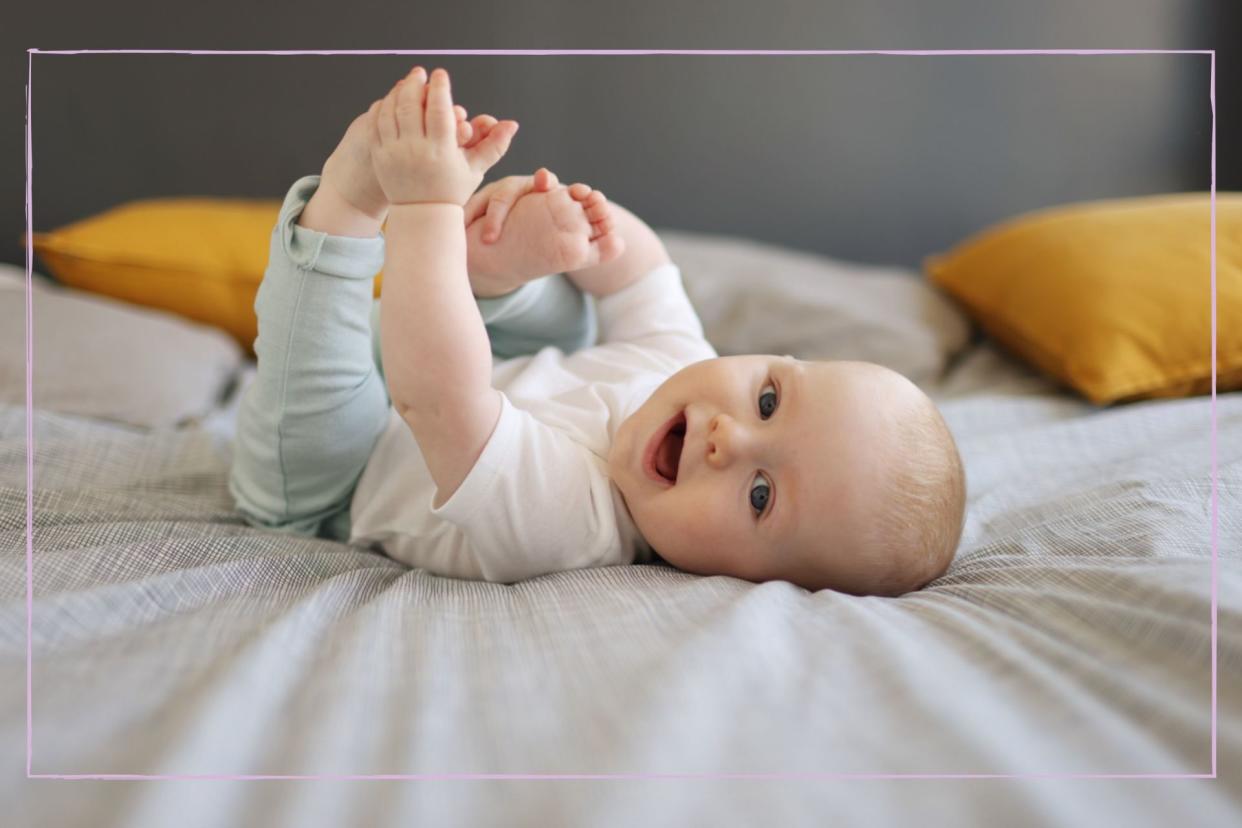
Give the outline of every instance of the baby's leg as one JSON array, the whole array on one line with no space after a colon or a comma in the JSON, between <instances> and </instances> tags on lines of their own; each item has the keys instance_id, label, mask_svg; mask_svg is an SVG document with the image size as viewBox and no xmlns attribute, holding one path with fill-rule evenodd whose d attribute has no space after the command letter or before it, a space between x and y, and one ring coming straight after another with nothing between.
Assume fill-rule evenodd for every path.
<instances>
[{"instance_id":1,"label":"baby's leg","mask_svg":"<svg viewBox=\"0 0 1242 828\"><path fill-rule=\"evenodd\" d=\"M301 534L347 539L350 501L356 482L389 418L389 402L385 386L372 359L369 321L375 274L383 267L384 238L353 238L322 233L295 224L318 185L315 177L304 177L289 189L272 237L269 263L255 303L260 332L255 344L259 373L241 402L229 489L249 523Z\"/></svg>"}]
</instances>

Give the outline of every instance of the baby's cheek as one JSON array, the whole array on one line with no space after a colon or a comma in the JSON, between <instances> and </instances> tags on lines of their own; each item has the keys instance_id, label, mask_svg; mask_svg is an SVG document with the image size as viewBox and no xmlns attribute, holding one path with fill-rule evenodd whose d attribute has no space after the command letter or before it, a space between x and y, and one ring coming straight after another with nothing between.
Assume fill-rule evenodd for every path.
<instances>
[{"instance_id":1,"label":"baby's cheek","mask_svg":"<svg viewBox=\"0 0 1242 828\"><path fill-rule=\"evenodd\" d=\"M712 536L711 525L701 514L692 510L680 509L662 514L658 531L655 538L649 539L664 558L674 565L685 570L702 574L719 574L717 544Z\"/></svg>"},{"instance_id":2,"label":"baby's cheek","mask_svg":"<svg viewBox=\"0 0 1242 828\"><path fill-rule=\"evenodd\" d=\"M705 548L704 553L726 540L734 525L722 508L721 499L718 492L700 490L685 493L687 496L681 505L682 521L682 530L685 536L692 539L699 545Z\"/></svg>"}]
</instances>

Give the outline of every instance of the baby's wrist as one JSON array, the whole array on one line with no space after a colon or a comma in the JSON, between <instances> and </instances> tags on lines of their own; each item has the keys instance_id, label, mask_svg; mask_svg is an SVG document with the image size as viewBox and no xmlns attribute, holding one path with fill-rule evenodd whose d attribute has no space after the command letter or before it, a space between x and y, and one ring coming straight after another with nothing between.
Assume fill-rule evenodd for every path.
<instances>
[{"instance_id":1,"label":"baby's wrist","mask_svg":"<svg viewBox=\"0 0 1242 828\"><path fill-rule=\"evenodd\" d=\"M403 202L390 204L388 223L390 228L394 226L394 221L402 223L417 223L421 224L432 223L446 227L450 226L459 227L464 226L464 211L462 206L447 202Z\"/></svg>"},{"instance_id":2,"label":"baby's wrist","mask_svg":"<svg viewBox=\"0 0 1242 828\"><path fill-rule=\"evenodd\" d=\"M399 209L404 210L408 208L420 208L432 210L439 210L446 209L454 211L458 214L464 215L464 205L453 202L431 201L413 201L409 202L395 202L390 205L390 211L395 211Z\"/></svg>"},{"instance_id":3,"label":"baby's wrist","mask_svg":"<svg viewBox=\"0 0 1242 828\"><path fill-rule=\"evenodd\" d=\"M455 238L459 239L464 251L465 243L465 234L463 230L464 216L461 206L448 203L417 202L393 204L390 209L388 220L388 234L390 238L406 232L429 233L446 242Z\"/></svg>"}]
</instances>

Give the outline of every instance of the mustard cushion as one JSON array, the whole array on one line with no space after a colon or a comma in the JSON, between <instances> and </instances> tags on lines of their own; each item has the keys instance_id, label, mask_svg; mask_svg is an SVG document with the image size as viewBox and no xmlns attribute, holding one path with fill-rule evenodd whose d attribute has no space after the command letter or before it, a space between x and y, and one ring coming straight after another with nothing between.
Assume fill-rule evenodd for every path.
<instances>
[{"instance_id":1,"label":"mustard cushion","mask_svg":"<svg viewBox=\"0 0 1242 828\"><path fill-rule=\"evenodd\" d=\"M1190 193L1075 204L1026 214L979 233L945 254L927 257L923 267L931 280L957 299L990 336L1048 376L1077 390L1094 404L1210 393L1211 382L1210 261L1210 194ZM1242 388L1242 193L1217 194L1217 389L1222 392Z\"/></svg>"},{"instance_id":2,"label":"mustard cushion","mask_svg":"<svg viewBox=\"0 0 1242 828\"><path fill-rule=\"evenodd\" d=\"M227 331L251 357L258 324L252 307L267 264L271 234L279 214L281 200L180 197L133 201L46 233L33 234L34 247L49 272L63 284L134 304L165 310ZM375 296L380 294L381 279L375 280Z\"/></svg>"}]
</instances>

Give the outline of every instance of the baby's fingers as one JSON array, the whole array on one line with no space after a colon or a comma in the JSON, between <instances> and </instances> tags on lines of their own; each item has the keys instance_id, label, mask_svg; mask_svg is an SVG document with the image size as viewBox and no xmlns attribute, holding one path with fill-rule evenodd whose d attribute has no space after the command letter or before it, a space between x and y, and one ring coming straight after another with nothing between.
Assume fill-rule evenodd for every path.
<instances>
[{"instance_id":1,"label":"baby's fingers","mask_svg":"<svg viewBox=\"0 0 1242 828\"><path fill-rule=\"evenodd\" d=\"M440 67L432 71L428 87L425 119L427 136L435 141L443 143L453 142L456 146L456 120L454 114L448 73Z\"/></svg>"},{"instance_id":2,"label":"baby's fingers","mask_svg":"<svg viewBox=\"0 0 1242 828\"><path fill-rule=\"evenodd\" d=\"M489 115L484 114L477 116L470 121L472 128L472 134L470 140L465 143L462 147L467 149L476 145L484 139L497 122L495 118Z\"/></svg>"},{"instance_id":3,"label":"baby's fingers","mask_svg":"<svg viewBox=\"0 0 1242 828\"><path fill-rule=\"evenodd\" d=\"M467 228L475 221L484 215L491 195L502 185L504 181L499 181L487 184L472 194L463 206L464 223Z\"/></svg>"},{"instance_id":4,"label":"baby's fingers","mask_svg":"<svg viewBox=\"0 0 1242 828\"><path fill-rule=\"evenodd\" d=\"M482 232L482 240L486 243L494 242L500 237L508 212L517 200L529 193L548 192L558 184L557 175L546 168L542 167L531 177L517 176L505 180L492 196L487 205Z\"/></svg>"},{"instance_id":5,"label":"baby's fingers","mask_svg":"<svg viewBox=\"0 0 1242 828\"><path fill-rule=\"evenodd\" d=\"M422 114L422 102L425 83L425 70L421 67L415 67L403 80L395 91L395 108L396 122L398 129L398 137L405 135L419 137L424 134Z\"/></svg>"},{"instance_id":6,"label":"baby's fingers","mask_svg":"<svg viewBox=\"0 0 1242 828\"><path fill-rule=\"evenodd\" d=\"M483 224L481 237L483 242L491 243L497 240L501 235L505 219L513 203L530 189L531 178L516 176L504 180L491 195L486 206L486 214L482 217Z\"/></svg>"},{"instance_id":7,"label":"baby's fingers","mask_svg":"<svg viewBox=\"0 0 1242 828\"><path fill-rule=\"evenodd\" d=\"M465 151L471 166L476 172L484 172L498 162L507 151L513 137L518 130L517 122L510 120L500 122L488 132L487 136L473 147Z\"/></svg>"},{"instance_id":8,"label":"baby's fingers","mask_svg":"<svg viewBox=\"0 0 1242 828\"><path fill-rule=\"evenodd\" d=\"M465 108L459 105L454 105L453 109L455 114L457 135L456 136L458 145L464 147L469 143L473 136L473 128L471 123L468 119L468 114Z\"/></svg>"},{"instance_id":9,"label":"baby's fingers","mask_svg":"<svg viewBox=\"0 0 1242 828\"><path fill-rule=\"evenodd\" d=\"M533 176L512 176L500 181L490 195L486 205L486 213L483 218L482 239L485 243L494 242L501 236L505 219L513 204L519 199L528 193L539 189L537 182L542 172L545 177L553 174L542 168Z\"/></svg>"}]
</instances>

